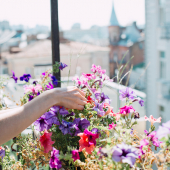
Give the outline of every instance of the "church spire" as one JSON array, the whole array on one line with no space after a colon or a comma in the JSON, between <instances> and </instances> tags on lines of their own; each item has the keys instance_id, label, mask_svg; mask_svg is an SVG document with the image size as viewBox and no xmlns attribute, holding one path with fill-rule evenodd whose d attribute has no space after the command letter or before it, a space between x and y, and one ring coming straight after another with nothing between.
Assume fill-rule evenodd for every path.
<instances>
[{"instance_id":1,"label":"church spire","mask_svg":"<svg viewBox=\"0 0 170 170\"><path fill-rule=\"evenodd\" d=\"M112 11L110 21L110 25L113 26L119 26L119 25L116 15L114 7L114 2L112 0Z\"/></svg>"}]
</instances>

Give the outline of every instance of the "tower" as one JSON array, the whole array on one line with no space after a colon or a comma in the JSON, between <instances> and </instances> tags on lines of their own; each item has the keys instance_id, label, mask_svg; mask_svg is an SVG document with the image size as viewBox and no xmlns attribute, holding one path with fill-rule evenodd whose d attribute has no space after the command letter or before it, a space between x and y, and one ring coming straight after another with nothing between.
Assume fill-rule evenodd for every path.
<instances>
[{"instance_id":1,"label":"tower","mask_svg":"<svg viewBox=\"0 0 170 170\"><path fill-rule=\"evenodd\" d=\"M110 26L108 27L109 33L109 37L110 45L117 45L118 41L119 41L120 29L119 25L115 11L114 7L114 3L112 0L112 10L110 20Z\"/></svg>"}]
</instances>

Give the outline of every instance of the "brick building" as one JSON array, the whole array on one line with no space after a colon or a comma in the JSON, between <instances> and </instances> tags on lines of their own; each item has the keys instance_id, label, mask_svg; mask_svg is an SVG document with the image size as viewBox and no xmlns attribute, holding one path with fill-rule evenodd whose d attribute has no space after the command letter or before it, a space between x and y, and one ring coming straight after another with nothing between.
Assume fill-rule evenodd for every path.
<instances>
[{"instance_id":1,"label":"brick building","mask_svg":"<svg viewBox=\"0 0 170 170\"><path fill-rule=\"evenodd\" d=\"M110 63L110 76L113 77L116 75L117 67L117 63L120 64L122 58L126 53L129 49L129 51L126 56L122 63L122 64L126 64L129 59L133 56L135 56L134 57L130 63L128 65L124 73L128 71L130 67L131 64L135 66L144 62L144 37L143 30L138 28L135 22L125 27L120 26L120 25L117 19L114 7L114 5L113 4L112 11L110 21L110 26L108 26L109 36L109 43L110 51L109 55ZM126 79L123 80L126 81Z\"/></svg>"}]
</instances>

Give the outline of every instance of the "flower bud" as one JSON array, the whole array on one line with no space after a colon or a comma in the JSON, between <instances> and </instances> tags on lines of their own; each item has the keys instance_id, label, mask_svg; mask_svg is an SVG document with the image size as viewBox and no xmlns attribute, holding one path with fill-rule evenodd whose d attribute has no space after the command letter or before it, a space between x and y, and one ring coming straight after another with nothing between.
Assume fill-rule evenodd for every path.
<instances>
[{"instance_id":1,"label":"flower bud","mask_svg":"<svg viewBox=\"0 0 170 170\"><path fill-rule=\"evenodd\" d=\"M139 119L140 117L139 113L137 112L135 112L134 115L134 119Z\"/></svg>"}]
</instances>

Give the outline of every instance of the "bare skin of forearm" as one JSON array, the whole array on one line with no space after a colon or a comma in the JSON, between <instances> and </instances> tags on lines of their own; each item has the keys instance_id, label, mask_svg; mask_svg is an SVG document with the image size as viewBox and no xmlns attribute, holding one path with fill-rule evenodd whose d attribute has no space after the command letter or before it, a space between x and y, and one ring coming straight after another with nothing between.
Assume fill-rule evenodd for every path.
<instances>
[{"instance_id":1,"label":"bare skin of forearm","mask_svg":"<svg viewBox=\"0 0 170 170\"><path fill-rule=\"evenodd\" d=\"M28 103L18 108L7 110L0 112L0 145L6 142L12 138L16 136L29 126L42 115L51 107L55 104L57 104L57 101L53 98L52 91L47 91L45 92Z\"/></svg>"},{"instance_id":2,"label":"bare skin of forearm","mask_svg":"<svg viewBox=\"0 0 170 170\"><path fill-rule=\"evenodd\" d=\"M84 92L81 91L77 88L73 86L70 86L66 88L57 88L50 90L49 90L38 96L34 99L26 104L18 108L7 110L0 112L0 145L6 142L16 136L24 130L29 126L41 116L51 107L55 105L64 106L65 108L82 110L87 102L87 99L83 96L85 96Z\"/></svg>"}]
</instances>

